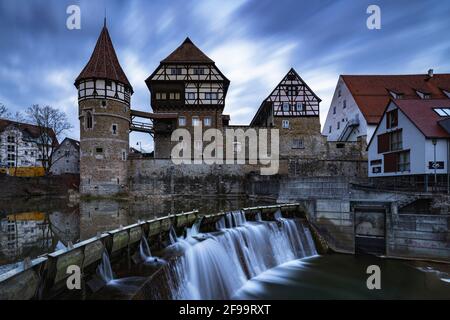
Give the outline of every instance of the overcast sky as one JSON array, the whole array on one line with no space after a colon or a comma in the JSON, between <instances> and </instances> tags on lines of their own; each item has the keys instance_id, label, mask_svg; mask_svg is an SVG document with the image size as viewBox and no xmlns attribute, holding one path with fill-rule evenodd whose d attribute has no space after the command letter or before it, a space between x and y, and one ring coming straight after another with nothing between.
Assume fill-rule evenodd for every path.
<instances>
[{"instance_id":1,"label":"overcast sky","mask_svg":"<svg viewBox=\"0 0 450 320\"><path fill-rule=\"evenodd\" d=\"M384 74L425 73L431 67L438 73L450 73L450 1L364 1L235 0L95 1L78 1L52 0L32 1L0 0L0 101L12 111L22 110L35 103L51 105L65 111L75 128L67 135L78 140L77 95L73 82L88 60L101 29L106 7L108 28L121 64L136 92L132 97L132 108L150 111L150 97L144 81L165 57L188 36L208 55L231 81L224 112L231 115L231 124L248 124L261 103L292 66L321 99L321 124L325 119L339 74ZM81 30L66 29L66 9L71 3L81 7ZM369 30L366 26L367 8L371 3L381 7L381 30ZM133 133L130 138L133 146L140 140L145 149L152 150L151 138L147 135Z\"/></svg>"}]
</instances>

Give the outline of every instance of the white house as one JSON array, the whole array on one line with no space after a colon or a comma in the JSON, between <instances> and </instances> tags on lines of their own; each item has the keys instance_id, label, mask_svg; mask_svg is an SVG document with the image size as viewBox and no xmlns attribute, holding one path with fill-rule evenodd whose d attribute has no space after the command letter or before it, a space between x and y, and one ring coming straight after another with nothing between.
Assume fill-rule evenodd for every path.
<instances>
[{"instance_id":1,"label":"white house","mask_svg":"<svg viewBox=\"0 0 450 320\"><path fill-rule=\"evenodd\" d=\"M430 182L431 186L434 179L438 179L442 182L447 180L449 155L450 131L450 99L426 100L411 99L405 100L393 99L384 110L380 121L368 146L368 173L369 177L411 176L425 183Z\"/></svg>"},{"instance_id":2,"label":"white house","mask_svg":"<svg viewBox=\"0 0 450 320\"><path fill-rule=\"evenodd\" d=\"M37 126L25 123L21 123L5 119L0 119L0 167L42 167L43 163L43 155L44 149L42 145L42 130ZM49 131L53 138L49 140L54 142L56 145L57 141L52 130Z\"/></svg>"},{"instance_id":3,"label":"white house","mask_svg":"<svg viewBox=\"0 0 450 320\"><path fill-rule=\"evenodd\" d=\"M70 173L71 174L80 174L80 148L79 141L69 138L65 138L53 153L52 156L52 165L50 170L52 174L58 175Z\"/></svg>"},{"instance_id":4,"label":"white house","mask_svg":"<svg viewBox=\"0 0 450 320\"><path fill-rule=\"evenodd\" d=\"M409 75L340 75L322 132L327 137L328 141L355 141L359 138L365 137L367 142L369 142L388 102L392 99L414 99L418 100L435 99L448 99L450 95L450 74L434 74L432 69L427 74Z\"/></svg>"}]
</instances>

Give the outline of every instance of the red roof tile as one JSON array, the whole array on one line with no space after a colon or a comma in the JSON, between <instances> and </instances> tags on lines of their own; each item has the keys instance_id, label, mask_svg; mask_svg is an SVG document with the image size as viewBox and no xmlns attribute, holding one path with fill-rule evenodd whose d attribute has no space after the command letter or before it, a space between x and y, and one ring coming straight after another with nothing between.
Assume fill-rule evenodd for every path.
<instances>
[{"instance_id":1,"label":"red roof tile","mask_svg":"<svg viewBox=\"0 0 450 320\"><path fill-rule=\"evenodd\" d=\"M418 99L404 100L402 99L392 100L398 107L419 130L428 138L449 138L450 136L439 124L438 122L449 117L441 117L432 109L436 108L450 108L450 99L438 99L436 100L432 99L426 100Z\"/></svg>"},{"instance_id":2,"label":"red roof tile","mask_svg":"<svg viewBox=\"0 0 450 320\"><path fill-rule=\"evenodd\" d=\"M27 133L27 134L33 138L39 138L41 134L44 130L43 130L38 126L26 123L23 123L10 120L6 119L0 119L0 132L3 132L8 126L12 125L16 127L20 130ZM54 129L49 128L48 134L50 135L55 145L59 145L55 134L53 130Z\"/></svg>"},{"instance_id":3,"label":"red roof tile","mask_svg":"<svg viewBox=\"0 0 450 320\"><path fill-rule=\"evenodd\" d=\"M101 32L89 61L75 81L76 85L81 79L106 79L120 82L130 87L132 92L132 87L127 78L119 62L111 39L107 28L105 25Z\"/></svg>"},{"instance_id":4,"label":"red roof tile","mask_svg":"<svg viewBox=\"0 0 450 320\"><path fill-rule=\"evenodd\" d=\"M403 99L420 99L415 90L431 94L432 99L444 99L448 97L441 90L450 91L450 74L435 74L431 78L426 74L420 75L341 75L343 80L352 94L360 110L369 124L377 124L380 120L386 106L392 97L388 91L392 91L398 94L403 94Z\"/></svg>"},{"instance_id":5,"label":"red roof tile","mask_svg":"<svg viewBox=\"0 0 450 320\"><path fill-rule=\"evenodd\" d=\"M200 63L211 64L215 62L212 60L205 54L188 38L186 38L183 43L168 56L160 62L163 63Z\"/></svg>"}]
</instances>

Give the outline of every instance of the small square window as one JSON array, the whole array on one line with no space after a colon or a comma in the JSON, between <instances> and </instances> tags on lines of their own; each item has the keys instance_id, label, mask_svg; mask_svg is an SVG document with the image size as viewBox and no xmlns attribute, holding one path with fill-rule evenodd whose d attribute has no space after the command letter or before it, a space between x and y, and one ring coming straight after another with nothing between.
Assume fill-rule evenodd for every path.
<instances>
[{"instance_id":1,"label":"small square window","mask_svg":"<svg viewBox=\"0 0 450 320\"><path fill-rule=\"evenodd\" d=\"M172 68L171 71L171 75L181 75L182 73L182 69L180 68Z\"/></svg>"},{"instance_id":2,"label":"small square window","mask_svg":"<svg viewBox=\"0 0 450 320\"><path fill-rule=\"evenodd\" d=\"M204 68L194 68L193 71L194 75L203 75L204 73Z\"/></svg>"},{"instance_id":3,"label":"small square window","mask_svg":"<svg viewBox=\"0 0 450 320\"><path fill-rule=\"evenodd\" d=\"M187 95L187 99L190 100L194 100L195 98L195 93L193 92L188 92Z\"/></svg>"},{"instance_id":4,"label":"small square window","mask_svg":"<svg viewBox=\"0 0 450 320\"><path fill-rule=\"evenodd\" d=\"M96 147L96 153L103 153L103 148L98 147L97 149Z\"/></svg>"},{"instance_id":5,"label":"small square window","mask_svg":"<svg viewBox=\"0 0 450 320\"><path fill-rule=\"evenodd\" d=\"M217 95L218 97L217 93L216 93L209 92L205 93L205 99L210 100L217 100Z\"/></svg>"},{"instance_id":6,"label":"small square window","mask_svg":"<svg viewBox=\"0 0 450 320\"><path fill-rule=\"evenodd\" d=\"M289 120L282 120L282 128L288 129L290 127Z\"/></svg>"},{"instance_id":7,"label":"small square window","mask_svg":"<svg viewBox=\"0 0 450 320\"><path fill-rule=\"evenodd\" d=\"M204 120L204 126L211 126L212 121L211 117L205 117Z\"/></svg>"},{"instance_id":8,"label":"small square window","mask_svg":"<svg viewBox=\"0 0 450 320\"><path fill-rule=\"evenodd\" d=\"M113 135L116 135L117 133L117 124L113 124L112 127L112 131Z\"/></svg>"},{"instance_id":9,"label":"small square window","mask_svg":"<svg viewBox=\"0 0 450 320\"><path fill-rule=\"evenodd\" d=\"M333 114L336 114L336 107L333 107Z\"/></svg>"},{"instance_id":10,"label":"small square window","mask_svg":"<svg viewBox=\"0 0 450 320\"><path fill-rule=\"evenodd\" d=\"M200 121L199 117L192 117L192 126L199 126L201 125L201 121Z\"/></svg>"},{"instance_id":11,"label":"small square window","mask_svg":"<svg viewBox=\"0 0 450 320\"><path fill-rule=\"evenodd\" d=\"M290 107L289 103L285 102L284 102L282 106L283 110L283 112L288 112L290 111Z\"/></svg>"},{"instance_id":12,"label":"small square window","mask_svg":"<svg viewBox=\"0 0 450 320\"><path fill-rule=\"evenodd\" d=\"M178 122L179 126L186 126L186 117L182 116L180 118L179 116Z\"/></svg>"},{"instance_id":13,"label":"small square window","mask_svg":"<svg viewBox=\"0 0 450 320\"><path fill-rule=\"evenodd\" d=\"M293 139L293 143L292 148L295 149L302 149L304 148L303 139Z\"/></svg>"}]
</instances>

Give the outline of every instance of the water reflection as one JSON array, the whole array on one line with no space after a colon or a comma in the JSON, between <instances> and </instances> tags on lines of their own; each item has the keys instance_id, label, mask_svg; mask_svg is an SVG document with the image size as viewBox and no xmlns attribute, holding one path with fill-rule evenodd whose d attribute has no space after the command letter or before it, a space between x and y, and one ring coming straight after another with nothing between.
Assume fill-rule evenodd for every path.
<instances>
[{"instance_id":1,"label":"water reflection","mask_svg":"<svg viewBox=\"0 0 450 320\"><path fill-rule=\"evenodd\" d=\"M134 223L138 221L197 209L202 213L213 213L225 210L231 210L247 206L256 205L256 203L245 198L181 197L151 197L144 200L117 201L111 200L96 200L73 203L63 199L36 199L32 200L14 199L0 202L0 273L4 272L13 267L15 262L21 261L26 257L34 258L43 254L54 251L58 244L66 246L70 242L74 243L94 236L99 232L103 232ZM269 204L259 202L258 204Z\"/></svg>"}]
</instances>

